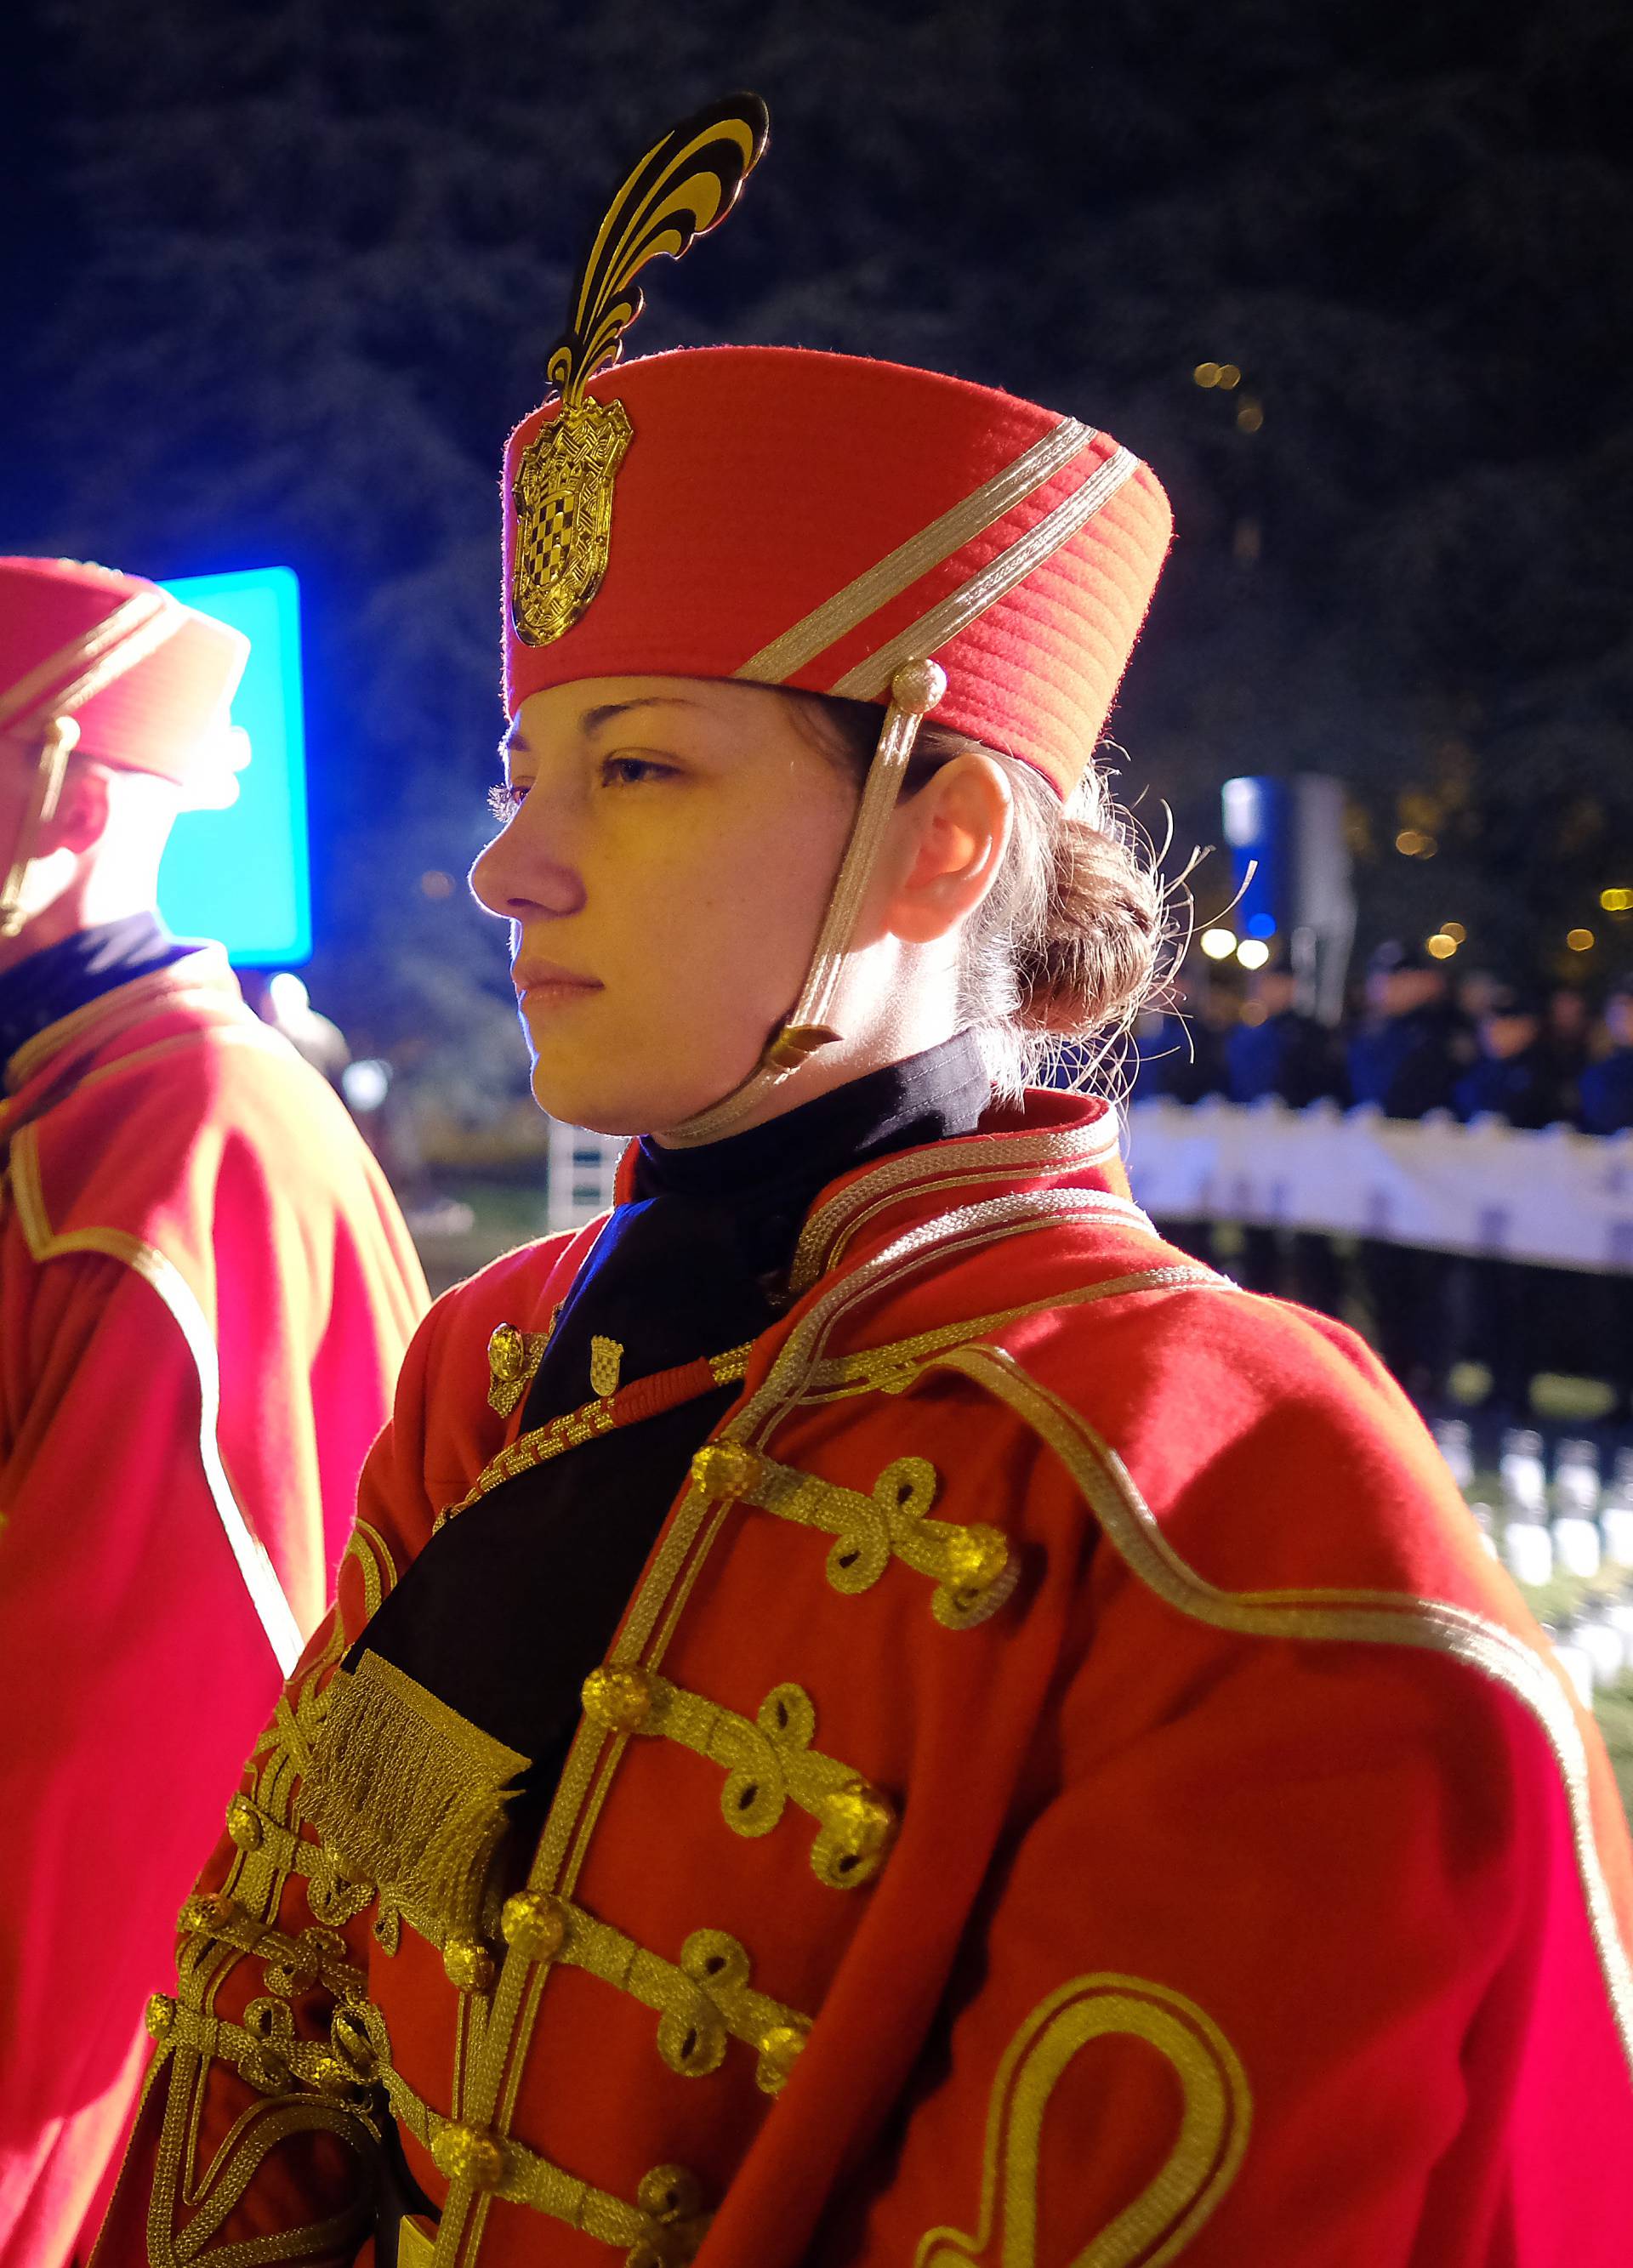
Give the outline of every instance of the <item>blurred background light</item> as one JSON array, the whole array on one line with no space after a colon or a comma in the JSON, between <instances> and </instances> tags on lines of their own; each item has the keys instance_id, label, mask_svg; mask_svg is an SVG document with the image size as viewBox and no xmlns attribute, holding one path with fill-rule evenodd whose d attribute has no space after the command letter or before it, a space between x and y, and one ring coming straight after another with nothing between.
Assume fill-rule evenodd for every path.
<instances>
[{"instance_id":1,"label":"blurred background light","mask_svg":"<svg viewBox=\"0 0 1633 2268\"><path fill-rule=\"evenodd\" d=\"M390 1082L390 1068L382 1059L362 1058L345 1064L340 1074L342 1089L346 1102L355 1114L367 1115L378 1110L385 1102Z\"/></svg>"},{"instance_id":2,"label":"blurred background light","mask_svg":"<svg viewBox=\"0 0 1633 2268\"><path fill-rule=\"evenodd\" d=\"M239 777L239 797L227 809L184 813L174 827L159 875L159 910L177 936L218 939L238 966L299 963L311 958L312 942L299 585L292 570L270 567L170 580L165 586L184 603L242 631L251 641L250 655L230 713L249 742L249 762Z\"/></svg>"}]
</instances>

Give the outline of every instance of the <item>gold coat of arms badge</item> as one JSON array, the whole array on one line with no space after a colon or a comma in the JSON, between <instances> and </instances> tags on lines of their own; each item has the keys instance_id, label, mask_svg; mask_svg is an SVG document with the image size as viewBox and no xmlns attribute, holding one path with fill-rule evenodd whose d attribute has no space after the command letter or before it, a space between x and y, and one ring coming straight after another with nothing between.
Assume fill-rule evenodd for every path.
<instances>
[{"instance_id":1,"label":"gold coat of arms badge","mask_svg":"<svg viewBox=\"0 0 1633 2268\"><path fill-rule=\"evenodd\" d=\"M536 647L552 643L577 621L595 594L609 561L611 529L613 481L632 438L631 422L621 402L601 403L589 397L573 408L565 407L528 446L518 463L514 489L515 526L512 603L515 632L523 642Z\"/></svg>"},{"instance_id":2,"label":"gold coat of arms badge","mask_svg":"<svg viewBox=\"0 0 1633 2268\"><path fill-rule=\"evenodd\" d=\"M615 479L633 433L622 402L599 401L585 393L589 379L617 363L624 333L640 313L645 299L632 278L654 256L679 257L729 211L766 142L768 114L757 96L728 97L675 129L646 153L621 186L585 257L575 282L571 324L550 354L546 374L559 392L560 408L524 450L517 464L511 500L514 523L510 609L517 637L534 647L553 643L578 621L600 588L610 556Z\"/></svg>"}]
</instances>

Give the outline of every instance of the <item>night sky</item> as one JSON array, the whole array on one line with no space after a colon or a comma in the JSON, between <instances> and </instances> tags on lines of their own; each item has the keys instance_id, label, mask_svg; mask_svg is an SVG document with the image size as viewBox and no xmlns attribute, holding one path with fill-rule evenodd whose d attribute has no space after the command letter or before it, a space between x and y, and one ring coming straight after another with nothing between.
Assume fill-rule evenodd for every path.
<instances>
[{"instance_id":1,"label":"night sky","mask_svg":"<svg viewBox=\"0 0 1633 2268\"><path fill-rule=\"evenodd\" d=\"M1217 836L1217 784L1236 771L1335 770L1350 784L1365 941L1460 919L1482 962L1600 981L1633 958L1599 893L1633 881L1633 396L1627 381L1633 285L1633 33L1622 0L1570 0L1543 10L1117 0L1105 6L726 5L690 11L477 0L338 7L321 0L174 0L121 11L92 0L24 0L9 13L4 303L14 316L0 455L0 549L86 555L159 575L283 560L302 575L310 637L321 995L370 1044L418 1043L430 1067L477 1095L515 1057L496 932L421 878L461 868L478 843L497 727L498 463L506 427L536 402L581 236L634 151L687 110L737 85L768 99L773 144L731 223L677 269L647 271L648 309L631 350L728 338L874 352L1008 387L1106 428L1154 463L1174 499L1180 541L1112 730L1127 752L1124 791L1172 803L1183 845ZM1234 389L1194 382L1208 362L1240 369ZM1403 831L1434 843L1432 858L1394 849ZM1565 932L1586 924L1593 950L1567 954Z\"/></svg>"}]
</instances>

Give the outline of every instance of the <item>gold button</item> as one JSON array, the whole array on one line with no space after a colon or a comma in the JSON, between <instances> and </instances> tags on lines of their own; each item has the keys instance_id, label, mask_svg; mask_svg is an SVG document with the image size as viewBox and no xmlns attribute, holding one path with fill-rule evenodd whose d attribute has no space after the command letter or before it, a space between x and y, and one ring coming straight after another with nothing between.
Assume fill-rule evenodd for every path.
<instances>
[{"instance_id":1,"label":"gold button","mask_svg":"<svg viewBox=\"0 0 1633 2268\"><path fill-rule=\"evenodd\" d=\"M765 1462L757 1454L738 1441L711 1442L697 1452L691 1461L691 1472L694 1484L712 1500L734 1501L744 1496L753 1486L763 1469Z\"/></svg>"},{"instance_id":2,"label":"gold button","mask_svg":"<svg viewBox=\"0 0 1633 2268\"><path fill-rule=\"evenodd\" d=\"M526 1889L507 1898L502 1909L500 1925L506 1941L529 1961L541 1962L553 1959L565 1942L568 1932L567 1916L558 1900Z\"/></svg>"},{"instance_id":3,"label":"gold button","mask_svg":"<svg viewBox=\"0 0 1633 2268\"><path fill-rule=\"evenodd\" d=\"M449 1938L443 1948L443 1963L447 1978L459 1989L484 1992L491 1988L496 1974L493 1956L479 1938L461 1935Z\"/></svg>"},{"instance_id":4,"label":"gold button","mask_svg":"<svg viewBox=\"0 0 1633 2268\"><path fill-rule=\"evenodd\" d=\"M233 1799L226 1816L227 1832L235 1845L245 1852L260 1848L264 1839L263 1823L248 1799L240 1796Z\"/></svg>"},{"instance_id":5,"label":"gold button","mask_svg":"<svg viewBox=\"0 0 1633 2268\"><path fill-rule=\"evenodd\" d=\"M949 1541L949 1581L956 1590L981 1593L990 1588L1004 1572L1009 1562L1009 1543L999 1530L985 1524L976 1524L963 1530Z\"/></svg>"},{"instance_id":6,"label":"gold button","mask_svg":"<svg viewBox=\"0 0 1633 2268\"><path fill-rule=\"evenodd\" d=\"M468 2179L477 2191L496 2191L506 2176L506 2154L502 2142L491 2133L459 2123L449 2123L435 2132L431 2146L433 2162L451 2183Z\"/></svg>"},{"instance_id":7,"label":"gold button","mask_svg":"<svg viewBox=\"0 0 1633 2268\"><path fill-rule=\"evenodd\" d=\"M605 1729L629 1734L641 1731L653 1712L657 1696L652 1675L640 1668L604 1665L588 1674L580 1690L584 1712L591 1722Z\"/></svg>"},{"instance_id":8,"label":"gold button","mask_svg":"<svg viewBox=\"0 0 1633 2268\"><path fill-rule=\"evenodd\" d=\"M896 1815L893 1806L877 1790L859 1780L832 1793L824 1801L824 1811L827 1825L844 1852L857 1858L869 1857L883 1850L895 1831Z\"/></svg>"},{"instance_id":9,"label":"gold button","mask_svg":"<svg viewBox=\"0 0 1633 2268\"><path fill-rule=\"evenodd\" d=\"M526 1351L523 1335L512 1324L502 1322L491 1334L487 1350L491 1375L494 1382L502 1385L512 1385L520 1379L525 1366Z\"/></svg>"},{"instance_id":10,"label":"gold button","mask_svg":"<svg viewBox=\"0 0 1633 2268\"><path fill-rule=\"evenodd\" d=\"M185 1904L178 1918L178 1928L183 1932L196 1933L227 1927L239 1918L242 1911L236 1900L222 1893L195 1893Z\"/></svg>"},{"instance_id":11,"label":"gold button","mask_svg":"<svg viewBox=\"0 0 1633 2268\"><path fill-rule=\"evenodd\" d=\"M806 2044L807 2034L804 2028L785 2025L772 2028L762 2038L759 2050L761 2062L756 2077L763 2091L772 2095L780 2093Z\"/></svg>"},{"instance_id":12,"label":"gold button","mask_svg":"<svg viewBox=\"0 0 1633 2268\"><path fill-rule=\"evenodd\" d=\"M156 1992L147 2000L144 2011L144 2026L149 2036L156 2042L162 2042L173 2029L176 2014L176 2003L171 1997Z\"/></svg>"}]
</instances>

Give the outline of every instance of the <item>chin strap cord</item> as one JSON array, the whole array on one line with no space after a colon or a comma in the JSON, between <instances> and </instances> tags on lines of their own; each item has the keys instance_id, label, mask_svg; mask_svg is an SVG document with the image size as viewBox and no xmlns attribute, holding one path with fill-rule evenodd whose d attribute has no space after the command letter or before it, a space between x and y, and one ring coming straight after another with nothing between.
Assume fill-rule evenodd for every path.
<instances>
[{"instance_id":1,"label":"chin strap cord","mask_svg":"<svg viewBox=\"0 0 1633 2268\"><path fill-rule=\"evenodd\" d=\"M827 1023L843 968L921 723L944 696L948 681L939 664L928 659L906 662L893 675L877 747L870 764L840 866L799 997L746 1080L725 1097L673 1128L661 1130L666 1144L677 1147L700 1146L727 1133L812 1055L843 1037Z\"/></svg>"}]
</instances>

